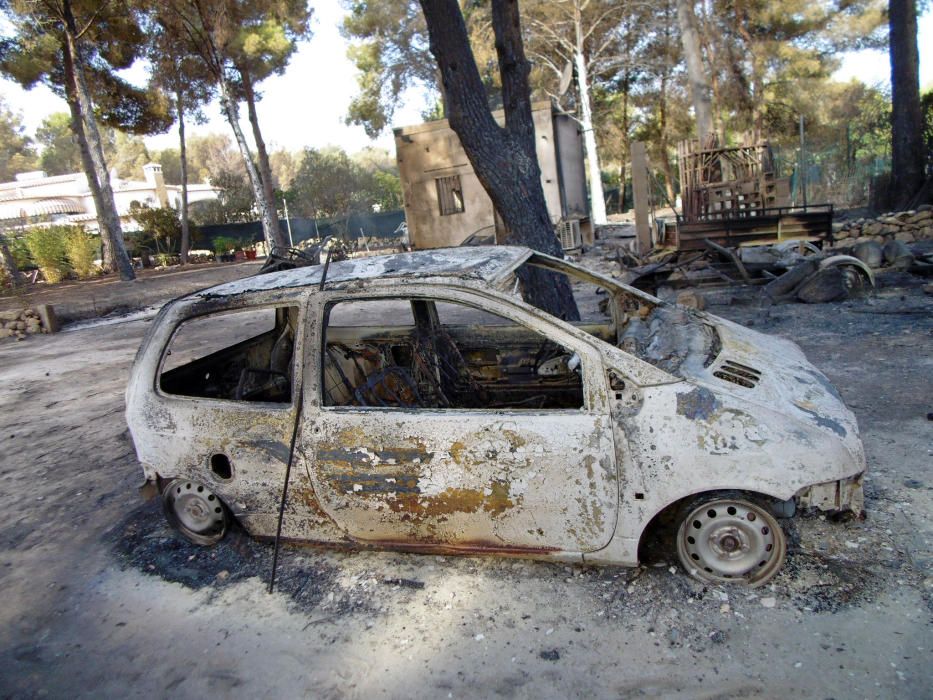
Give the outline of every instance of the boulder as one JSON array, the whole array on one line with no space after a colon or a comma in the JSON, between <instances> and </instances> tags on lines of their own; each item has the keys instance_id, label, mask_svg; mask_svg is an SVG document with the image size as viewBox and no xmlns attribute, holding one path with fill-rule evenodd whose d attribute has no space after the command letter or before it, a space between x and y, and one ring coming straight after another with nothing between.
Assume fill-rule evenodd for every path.
<instances>
[{"instance_id":1,"label":"boulder","mask_svg":"<svg viewBox=\"0 0 933 700\"><path fill-rule=\"evenodd\" d=\"M895 240L886 243L883 249L883 254L885 262L892 266L893 268L901 270L908 270L914 263L914 256L903 242Z\"/></svg>"},{"instance_id":2,"label":"boulder","mask_svg":"<svg viewBox=\"0 0 933 700\"><path fill-rule=\"evenodd\" d=\"M883 260L883 248L877 241L869 240L856 244L852 251L852 255L863 262L871 268L877 268L881 267Z\"/></svg>"},{"instance_id":3,"label":"boulder","mask_svg":"<svg viewBox=\"0 0 933 700\"><path fill-rule=\"evenodd\" d=\"M0 311L0 322L10 322L18 320L21 312L17 310L9 310L7 311Z\"/></svg>"}]
</instances>

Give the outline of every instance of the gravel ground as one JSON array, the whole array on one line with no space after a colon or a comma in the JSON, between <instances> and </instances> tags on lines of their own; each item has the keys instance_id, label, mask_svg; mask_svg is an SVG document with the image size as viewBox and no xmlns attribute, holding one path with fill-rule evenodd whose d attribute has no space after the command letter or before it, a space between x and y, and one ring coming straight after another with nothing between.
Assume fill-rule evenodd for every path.
<instances>
[{"instance_id":1,"label":"gravel ground","mask_svg":"<svg viewBox=\"0 0 933 700\"><path fill-rule=\"evenodd\" d=\"M909 279L891 280L871 298L821 306L761 306L749 289L706 292L712 312L796 341L836 385L859 419L871 471L866 484L867 519L836 522L814 515L788 522L788 563L771 585L753 590L707 586L688 578L663 551L640 568L581 567L490 557L444 557L378 552L353 553L285 547L275 595L266 594L272 547L235 530L215 549L197 548L175 537L154 503L141 504L134 488L142 481L123 419L123 393L131 361L150 320L143 317L0 345L0 517L6 525L0 532L0 697L220 696L249 697L557 697L818 698L933 697L931 667L933 595L931 552L933 345L933 300ZM605 266L597 250L585 263Z\"/></svg>"}]
</instances>

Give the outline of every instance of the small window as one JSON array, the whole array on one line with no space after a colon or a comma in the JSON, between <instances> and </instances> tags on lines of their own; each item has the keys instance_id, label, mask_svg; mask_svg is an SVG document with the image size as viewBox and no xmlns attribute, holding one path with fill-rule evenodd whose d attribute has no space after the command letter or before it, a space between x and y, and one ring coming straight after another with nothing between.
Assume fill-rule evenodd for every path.
<instances>
[{"instance_id":1,"label":"small window","mask_svg":"<svg viewBox=\"0 0 933 700\"><path fill-rule=\"evenodd\" d=\"M460 175L454 175L446 177L436 178L436 184L440 214L442 216L450 215L464 212L464 203Z\"/></svg>"},{"instance_id":2,"label":"small window","mask_svg":"<svg viewBox=\"0 0 933 700\"><path fill-rule=\"evenodd\" d=\"M297 306L246 310L193 318L182 323L176 331L165 354L159 381L162 392L183 396L261 402L286 403L291 402L294 366L294 349L298 317Z\"/></svg>"},{"instance_id":3,"label":"small window","mask_svg":"<svg viewBox=\"0 0 933 700\"><path fill-rule=\"evenodd\" d=\"M446 301L414 298L406 299L348 301L331 306L325 331L322 394L323 405L421 409L459 409L514 410L579 409L584 405L580 361L573 352L541 334L501 316L474 307Z\"/></svg>"}]
</instances>

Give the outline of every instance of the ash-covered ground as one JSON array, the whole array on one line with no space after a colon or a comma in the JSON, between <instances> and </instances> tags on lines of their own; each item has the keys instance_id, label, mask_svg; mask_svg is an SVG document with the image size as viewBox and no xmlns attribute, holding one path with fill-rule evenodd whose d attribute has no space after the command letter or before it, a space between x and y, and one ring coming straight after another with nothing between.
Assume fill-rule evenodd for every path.
<instances>
[{"instance_id":1,"label":"ash-covered ground","mask_svg":"<svg viewBox=\"0 0 933 700\"><path fill-rule=\"evenodd\" d=\"M704 290L711 312L796 341L834 383L858 418L869 461L865 520L837 521L814 515L788 521L788 562L771 585L752 590L705 585L684 575L672 553L657 550L641 568L582 567L491 557L444 557L381 552L345 552L290 546L283 548L275 594L266 593L273 549L235 529L220 545L206 550L183 541L167 526L156 502L141 503L135 488L143 481L123 420L123 393L131 361L150 320L143 318L0 345L0 513L4 526L0 532L0 697L203 696L209 693L239 697L558 697L821 698L930 697L933 597L930 548L933 450L933 299L912 279L890 278L871 297L829 305L764 305L752 289ZM598 248L583 261L599 269L611 267Z\"/></svg>"}]
</instances>

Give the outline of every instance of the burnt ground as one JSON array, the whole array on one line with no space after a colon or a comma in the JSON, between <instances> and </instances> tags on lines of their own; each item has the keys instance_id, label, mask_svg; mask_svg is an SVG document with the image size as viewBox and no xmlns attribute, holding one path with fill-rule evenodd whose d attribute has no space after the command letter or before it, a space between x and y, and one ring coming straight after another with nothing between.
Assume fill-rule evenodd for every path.
<instances>
[{"instance_id":1,"label":"burnt ground","mask_svg":"<svg viewBox=\"0 0 933 700\"><path fill-rule=\"evenodd\" d=\"M0 345L0 591L0 697L201 696L212 694L252 697L621 697L766 698L931 697L933 578L930 564L933 434L933 299L909 279L888 279L873 297L839 304L762 306L752 290L705 291L712 312L794 340L830 378L858 416L871 470L866 486L868 519L837 522L814 515L789 522L790 548L786 567L770 586L752 590L703 585L685 576L664 551L640 568L582 567L490 557L456 557L284 547L275 595L266 594L272 547L235 530L219 546L205 550L182 541L167 527L156 502L141 503L135 489L142 480L123 420L123 392L130 364L149 321L145 316ZM162 289L166 298L185 290Z\"/></svg>"}]
</instances>

